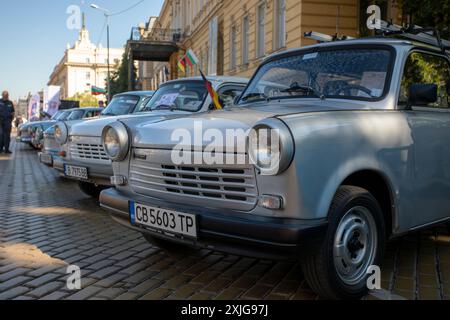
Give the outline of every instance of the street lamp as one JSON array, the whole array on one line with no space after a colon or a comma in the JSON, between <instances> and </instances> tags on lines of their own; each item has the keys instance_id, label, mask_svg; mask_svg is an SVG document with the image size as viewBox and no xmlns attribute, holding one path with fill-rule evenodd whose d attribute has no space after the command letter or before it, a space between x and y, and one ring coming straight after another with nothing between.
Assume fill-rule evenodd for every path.
<instances>
[{"instance_id":1,"label":"street lamp","mask_svg":"<svg viewBox=\"0 0 450 320\"><path fill-rule=\"evenodd\" d=\"M108 85L107 94L107 98L108 104L111 100L111 86L110 65L110 28L109 23L111 14L109 10L103 8L95 4L91 4L90 7L96 10L102 11L106 19L107 27L107 87Z\"/></svg>"}]
</instances>

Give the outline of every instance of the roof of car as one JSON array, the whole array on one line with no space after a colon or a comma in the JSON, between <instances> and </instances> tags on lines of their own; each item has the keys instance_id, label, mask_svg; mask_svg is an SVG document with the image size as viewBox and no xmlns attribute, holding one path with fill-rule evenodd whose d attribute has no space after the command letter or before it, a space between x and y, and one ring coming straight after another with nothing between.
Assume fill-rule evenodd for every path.
<instances>
[{"instance_id":1,"label":"roof of car","mask_svg":"<svg viewBox=\"0 0 450 320\"><path fill-rule=\"evenodd\" d=\"M248 78L239 77L225 76L209 76L205 77L210 81L213 82L218 82L222 83L226 82L239 83L246 84L250 81L249 80ZM172 80L165 82L163 85L170 83L176 82L189 81L200 81L204 79L200 76L194 76L196 77L179 78L181 79Z\"/></svg>"},{"instance_id":2,"label":"roof of car","mask_svg":"<svg viewBox=\"0 0 450 320\"><path fill-rule=\"evenodd\" d=\"M340 46L359 45L371 45L369 44L377 45L406 46L418 46L438 51L439 49L420 43L408 40L384 37L364 37L366 38L353 39L338 41L320 43L303 47L286 50L282 52L272 54L265 59L265 61L291 54L300 53L306 50L310 50L316 48L323 48Z\"/></svg>"},{"instance_id":3,"label":"roof of car","mask_svg":"<svg viewBox=\"0 0 450 320\"><path fill-rule=\"evenodd\" d=\"M116 96L129 95L134 95L142 97L146 97L151 96L156 92L154 91L128 91L130 92L125 92L115 95L116 98Z\"/></svg>"}]
</instances>

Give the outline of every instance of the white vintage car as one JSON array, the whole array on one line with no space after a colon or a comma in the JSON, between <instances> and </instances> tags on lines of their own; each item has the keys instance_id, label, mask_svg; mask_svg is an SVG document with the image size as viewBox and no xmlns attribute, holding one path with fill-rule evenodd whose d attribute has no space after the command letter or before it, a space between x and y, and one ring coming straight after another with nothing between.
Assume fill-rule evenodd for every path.
<instances>
[{"instance_id":1,"label":"white vintage car","mask_svg":"<svg viewBox=\"0 0 450 320\"><path fill-rule=\"evenodd\" d=\"M116 221L145 235L148 240L167 250L194 247L267 258L299 258L310 287L326 299L358 299L368 292L367 281L369 267L381 264L386 241L409 232L447 221L450 217L450 63L446 49L450 48L450 42L432 42L426 33L427 44L385 37L325 43L272 55L262 63L235 107L225 110L157 123L138 123L124 119L106 128L103 135L105 151L113 161L115 187L101 192L101 205L110 211ZM249 131L247 147L243 149L215 142L215 156L222 158L241 156L246 160L241 163L209 163L205 160L213 140L200 137L183 148L187 161L178 162L179 141L174 140L174 132L182 131L195 137L198 126L203 128L204 136L240 130Z\"/></svg>"},{"instance_id":2,"label":"white vintage car","mask_svg":"<svg viewBox=\"0 0 450 320\"><path fill-rule=\"evenodd\" d=\"M74 125L70 129L63 125L56 126L56 137L61 144L66 146L68 150L64 157L56 159L53 163L53 167L63 173L66 178L78 181L81 190L87 195L98 198L100 191L113 185L110 180L113 175L111 162L106 154L101 142L102 130L108 125L126 118L137 119L134 121L143 121L160 122L170 118L185 117L192 114L205 112L211 109L212 101L208 94L204 81L198 77L170 81L162 84L152 97L136 107L131 115L127 112L119 116L102 118ZM225 103L233 103L235 97L244 91L249 79L233 77L208 77L210 81ZM109 111L116 115L114 105L109 105L103 115L109 115ZM130 99L129 94L121 94L122 99Z\"/></svg>"}]
</instances>

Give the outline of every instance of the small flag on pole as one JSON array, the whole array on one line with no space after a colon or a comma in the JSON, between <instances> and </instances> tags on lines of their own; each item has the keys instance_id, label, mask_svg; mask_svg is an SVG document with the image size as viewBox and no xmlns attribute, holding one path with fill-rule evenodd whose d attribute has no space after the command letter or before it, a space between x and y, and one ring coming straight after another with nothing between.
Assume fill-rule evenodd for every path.
<instances>
[{"instance_id":1,"label":"small flag on pole","mask_svg":"<svg viewBox=\"0 0 450 320\"><path fill-rule=\"evenodd\" d=\"M107 93L108 92L104 89L94 86L92 86L91 89L91 94L95 96L99 95L103 95Z\"/></svg>"},{"instance_id":2,"label":"small flag on pole","mask_svg":"<svg viewBox=\"0 0 450 320\"><path fill-rule=\"evenodd\" d=\"M207 79L201 70L199 70L202 77L205 83L207 90L209 93L213 101L214 105L217 110L219 110L223 109L222 105L221 105L218 93L215 91L210 81L208 80Z\"/></svg>"},{"instance_id":3,"label":"small flag on pole","mask_svg":"<svg viewBox=\"0 0 450 320\"><path fill-rule=\"evenodd\" d=\"M198 58L197 57L194 52L190 49L189 49L186 55L186 59L191 67L198 64L199 62Z\"/></svg>"},{"instance_id":4,"label":"small flag on pole","mask_svg":"<svg viewBox=\"0 0 450 320\"><path fill-rule=\"evenodd\" d=\"M178 66L178 67L183 73L186 72L186 64L185 57L183 57L180 61L179 59Z\"/></svg>"}]
</instances>

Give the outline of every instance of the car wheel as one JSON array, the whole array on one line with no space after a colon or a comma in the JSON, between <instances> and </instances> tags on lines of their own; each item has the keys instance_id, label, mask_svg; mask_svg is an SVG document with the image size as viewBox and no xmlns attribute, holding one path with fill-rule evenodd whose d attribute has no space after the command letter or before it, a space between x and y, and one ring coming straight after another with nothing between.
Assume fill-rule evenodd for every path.
<instances>
[{"instance_id":1,"label":"car wheel","mask_svg":"<svg viewBox=\"0 0 450 320\"><path fill-rule=\"evenodd\" d=\"M186 257L190 255L194 254L199 250L188 246L164 240L153 237L147 234L143 234L144 237L150 244L159 248L165 252L169 255L173 257L178 258Z\"/></svg>"},{"instance_id":2,"label":"car wheel","mask_svg":"<svg viewBox=\"0 0 450 320\"><path fill-rule=\"evenodd\" d=\"M85 194L93 198L98 199L99 199L100 194L104 189L105 191L106 187L98 186L95 185L91 183L83 182L79 181L78 184L81 191Z\"/></svg>"},{"instance_id":3,"label":"car wheel","mask_svg":"<svg viewBox=\"0 0 450 320\"><path fill-rule=\"evenodd\" d=\"M332 203L329 213L329 224L327 232L322 242L307 252L301 262L304 275L312 290L319 294L322 299L339 300L360 299L368 294L367 282L368 276L367 271L371 266L380 264L384 252L385 238L385 226L382 211L376 199L366 190L358 187L348 186L342 186L338 191Z\"/></svg>"}]
</instances>

